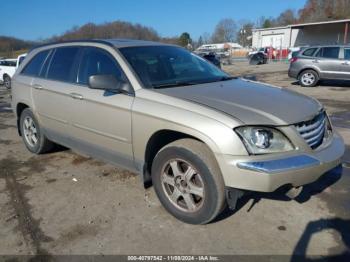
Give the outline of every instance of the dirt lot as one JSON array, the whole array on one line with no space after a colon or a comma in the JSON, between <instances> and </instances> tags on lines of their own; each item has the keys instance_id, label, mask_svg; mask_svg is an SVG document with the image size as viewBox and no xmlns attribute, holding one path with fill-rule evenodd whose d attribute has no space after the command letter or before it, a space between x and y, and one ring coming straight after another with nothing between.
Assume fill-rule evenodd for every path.
<instances>
[{"instance_id":1,"label":"dirt lot","mask_svg":"<svg viewBox=\"0 0 350 262\"><path fill-rule=\"evenodd\" d=\"M250 66L242 61L223 68L235 75L243 75L253 79L284 87L315 97L324 103L336 128L343 136L347 145L347 150L343 166L330 172L314 183L305 187L302 193L296 200L290 201L277 192L272 194L253 194L242 199L236 212L226 211L216 222L203 226L194 226L181 223L166 212L161 206L152 188L145 190L142 186L139 178L134 174L77 154L69 150L62 150L52 153L38 156L30 154L25 148L16 130L14 117L9 106L9 93L0 85L0 254L22 255L27 254L35 255L78 254L243 254L287 255L297 254L338 256L350 251L350 168L350 133L350 83L328 82L316 88L302 88L286 75L287 64L279 63L257 66ZM293 105L286 105L286 110L293 110Z\"/></svg>"}]
</instances>

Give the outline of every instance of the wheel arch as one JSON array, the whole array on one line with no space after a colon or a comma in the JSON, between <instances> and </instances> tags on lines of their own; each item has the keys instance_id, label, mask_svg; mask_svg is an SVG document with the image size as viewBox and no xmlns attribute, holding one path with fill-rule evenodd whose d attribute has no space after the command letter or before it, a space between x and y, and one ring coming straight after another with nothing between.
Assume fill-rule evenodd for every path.
<instances>
[{"instance_id":1,"label":"wheel arch","mask_svg":"<svg viewBox=\"0 0 350 262\"><path fill-rule=\"evenodd\" d=\"M21 136L22 135L20 129L19 120L20 122L20 117L22 113L26 108L31 108L26 104L21 102L16 105L16 110L17 126L18 134Z\"/></svg>"},{"instance_id":2,"label":"wheel arch","mask_svg":"<svg viewBox=\"0 0 350 262\"><path fill-rule=\"evenodd\" d=\"M169 144L180 139L189 138L201 142L210 148L206 142L201 139L197 137L190 134L179 131L167 129L163 129L157 131L151 135L147 142L144 154L143 173L142 171L144 186L147 187L151 186L151 172L153 160L160 149Z\"/></svg>"}]
</instances>

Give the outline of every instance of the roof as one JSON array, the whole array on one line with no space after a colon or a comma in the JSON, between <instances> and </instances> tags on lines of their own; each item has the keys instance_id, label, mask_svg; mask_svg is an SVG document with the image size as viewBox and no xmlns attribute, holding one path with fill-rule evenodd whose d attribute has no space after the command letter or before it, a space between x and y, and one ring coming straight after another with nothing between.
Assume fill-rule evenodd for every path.
<instances>
[{"instance_id":1,"label":"roof","mask_svg":"<svg viewBox=\"0 0 350 262\"><path fill-rule=\"evenodd\" d=\"M261 28L253 29L253 31L257 31L272 30L282 29L291 28L299 28L307 26L313 26L330 24L343 23L350 23L350 19L345 19L341 20L325 21L318 22L306 23L298 24L294 24L285 26L266 28Z\"/></svg>"},{"instance_id":2,"label":"roof","mask_svg":"<svg viewBox=\"0 0 350 262\"><path fill-rule=\"evenodd\" d=\"M159 46L161 45L168 46L171 44L167 44L158 42L141 40L129 39L83 39L79 40L63 41L47 43L40 45L34 47L33 50L34 49L47 46L63 44L76 43L97 43L104 44L115 47L116 48L131 47L140 46L152 46L156 45Z\"/></svg>"},{"instance_id":3,"label":"roof","mask_svg":"<svg viewBox=\"0 0 350 262\"><path fill-rule=\"evenodd\" d=\"M329 24L342 23L350 23L350 19L344 19L342 20L325 21L319 22L308 23L298 24L291 25L289 26L293 28L306 26L321 25Z\"/></svg>"},{"instance_id":4,"label":"roof","mask_svg":"<svg viewBox=\"0 0 350 262\"><path fill-rule=\"evenodd\" d=\"M161 42L149 41L142 40L126 39L105 39L99 41L104 41L109 43L115 47L120 48L124 47L141 46L160 45L168 45L170 44L159 43Z\"/></svg>"}]
</instances>

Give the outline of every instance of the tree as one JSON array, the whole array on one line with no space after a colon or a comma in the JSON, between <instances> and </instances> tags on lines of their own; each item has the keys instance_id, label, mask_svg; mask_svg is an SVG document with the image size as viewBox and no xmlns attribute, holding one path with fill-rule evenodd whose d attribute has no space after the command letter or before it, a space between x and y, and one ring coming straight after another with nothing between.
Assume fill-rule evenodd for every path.
<instances>
[{"instance_id":1,"label":"tree","mask_svg":"<svg viewBox=\"0 0 350 262\"><path fill-rule=\"evenodd\" d=\"M316 22L321 21L341 19L345 19L350 17L350 0L336 0L338 1L330 0L308 0L303 8L299 10L299 22Z\"/></svg>"},{"instance_id":2,"label":"tree","mask_svg":"<svg viewBox=\"0 0 350 262\"><path fill-rule=\"evenodd\" d=\"M271 20L272 19L265 19L262 25L262 28L269 28L273 26L273 24Z\"/></svg>"},{"instance_id":3,"label":"tree","mask_svg":"<svg viewBox=\"0 0 350 262\"><path fill-rule=\"evenodd\" d=\"M133 24L128 22L120 21L115 21L97 25L98 24L88 23L79 27L74 27L61 35L52 37L47 41L61 41L79 39L109 38L123 38L138 39L156 41L162 40L154 29L137 24Z\"/></svg>"},{"instance_id":4,"label":"tree","mask_svg":"<svg viewBox=\"0 0 350 262\"><path fill-rule=\"evenodd\" d=\"M275 25L278 26L284 26L296 23L297 19L297 18L294 11L290 9L287 9L279 15L275 21Z\"/></svg>"},{"instance_id":5,"label":"tree","mask_svg":"<svg viewBox=\"0 0 350 262\"><path fill-rule=\"evenodd\" d=\"M200 36L197 42L197 47L199 47L203 45L204 44L203 39L203 38L204 37Z\"/></svg>"},{"instance_id":6,"label":"tree","mask_svg":"<svg viewBox=\"0 0 350 262\"><path fill-rule=\"evenodd\" d=\"M241 29L238 31L237 36L237 42L244 47L253 45L252 44L252 38L251 38L248 40L247 38L252 36L253 23L249 22L245 22L241 25Z\"/></svg>"},{"instance_id":7,"label":"tree","mask_svg":"<svg viewBox=\"0 0 350 262\"><path fill-rule=\"evenodd\" d=\"M203 44L210 44L211 42L211 37L210 33L206 32L204 33L203 33L201 37L202 37L203 41Z\"/></svg>"},{"instance_id":8,"label":"tree","mask_svg":"<svg viewBox=\"0 0 350 262\"><path fill-rule=\"evenodd\" d=\"M189 33L185 32L181 34L179 38L179 45L185 47L186 47L193 42L192 41L192 40Z\"/></svg>"},{"instance_id":9,"label":"tree","mask_svg":"<svg viewBox=\"0 0 350 262\"><path fill-rule=\"evenodd\" d=\"M227 18L219 21L220 22L216 25L212 38L212 42L220 43L225 42L231 42L235 41L237 33L237 26L236 22L232 19Z\"/></svg>"}]
</instances>

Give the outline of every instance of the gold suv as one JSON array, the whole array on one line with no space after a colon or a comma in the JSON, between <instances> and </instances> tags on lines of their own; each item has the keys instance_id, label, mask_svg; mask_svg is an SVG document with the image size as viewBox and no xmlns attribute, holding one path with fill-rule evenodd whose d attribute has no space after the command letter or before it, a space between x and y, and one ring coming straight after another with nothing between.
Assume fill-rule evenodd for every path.
<instances>
[{"instance_id":1,"label":"gold suv","mask_svg":"<svg viewBox=\"0 0 350 262\"><path fill-rule=\"evenodd\" d=\"M144 183L152 182L158 197L163 205L171 214L187 223L204 224L214 219L223 209L227 203L234 209L238 198L247 190L270 192L282 186L298 187L314 181L327 171L337 166L344 151L344 145L340 136L333 129L323 106L316 100L288 90L230 76L202 58L180 47L153 42L119 39L56 43L40 46L31 50L16 72L12 82L13 109L17 117L18 129L28 150L37 154L47 152L55 143L126 168L141 175Z\"/></svg>"}]
</instances>

